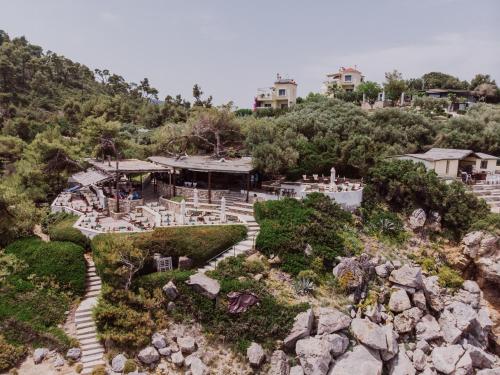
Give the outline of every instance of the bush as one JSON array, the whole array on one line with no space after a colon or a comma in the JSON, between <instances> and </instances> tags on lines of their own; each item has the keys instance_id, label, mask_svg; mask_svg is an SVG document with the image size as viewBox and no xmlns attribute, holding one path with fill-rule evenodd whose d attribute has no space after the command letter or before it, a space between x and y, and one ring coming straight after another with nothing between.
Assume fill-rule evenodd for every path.
<instances>
[{"instance_id":1,"label":"bush","mask_svg":"<svg viewBox=\"0 0 500 375\"><path fill-rule=\"evenodd\" d=\"M454 270L448 266L441 266L438 272L439 284L443 287L454 289L459 289L462 285L464 280L456 270Z\"/></svg>"},{"instance_id":2,"label":"bush","mask_svg":"<svg viewBox=\"0 0 500 375\"><path fill-rule=\"evenodd\" d=\"M89 239L84 235L77 229L72 227L78 218L77 216L73 215L65 214L70 216L68 216L58 220L48 225L48 232L49 236L52 241L65 241L72 242L83 247L84 248L88 248L89 244Z\"/></svg>"},{"instance_id":3,"label":"bush","mask_svg":"<svg viewBox=\"0 0 500 375\"><path fill-rule=\"evenodd\" d=\"M184 270L170 270L172 271L161 272L157 272L141 276L135 280L134 287L138 288L142 288L146 290L152 290L156 288L161 288L170 281L172 280L176 282L184 282L188 280L190 275L194 274L194 271Z\"/></svg>"},{"instance_id":4,"label":"bush","mask_svg":"<svg viewBox=\"0 0 500 375\"><path fill-rule=\"evenodd\" d=\"M33 274L39 277L44 277L54 279L63 290L71 292L77 295L83 295L85 288L85 271L86 267L84 257L84 250L81 246L68 242L45 242L37 238L26 238L14 242L5 248L6 254L13 254L19 259L25 262L28 266L16 275L22 278L27 278Z\"/></svg>"},{"instance_id":5,"label":"bush","mask_svg":"<svg viewBox=\"0 0 500 375\"><path fill-rule=\"evenodd\" d=\"M297 276L297 279L306 279L310 280L315 283L317 283L319 278L317 274L312 270L302 270L304 271L300 271Z\"/></svg>"},{"instance_id":6,"label":"bush","mask_svg":"<svg viewBox=\"0 0 500 375\"><path fill-rule=\"evenodd\" d=\"M496 213L491 213L486 216L474 222L470 228L470 231L474 231L481 230L490 232L500 236L500 214Z\"/></svg>"},{"instance_id":7,"label":"bush","mask_svg":"<svg viewBox=\"0 0 500 375\"><path fill-rule=\"evenodd\" d=\"M124 366L123 373L125 374L130 373L136 371L137 367L137 366L134 360L130 359L127 359Z\"/></svg>"},{"instance_id":8,"label":"bush","mask_svg":"<svg viewBox=\"0 0 500 375\"><path fill-rule=\"evenodd\" d=\"M18 346L8 343L2 335L0 335L0 371L6 371L11 368L15 366L26 356L27 352L26 348L23 346Z\"/></svg>"}]
</instances>

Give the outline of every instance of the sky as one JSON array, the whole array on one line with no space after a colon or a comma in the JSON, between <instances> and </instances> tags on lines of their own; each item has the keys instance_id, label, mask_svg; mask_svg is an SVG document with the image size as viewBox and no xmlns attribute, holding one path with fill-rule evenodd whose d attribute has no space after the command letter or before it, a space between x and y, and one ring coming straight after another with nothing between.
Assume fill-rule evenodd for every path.
<instances>
[{"instance_id":1,"label":"sky","mask_svg":"<svg viewBox=\"0 0 500 375\"><path fill-rule=\"evenodd\" d=\"M193 84L198 83L204 92L213 96L215 105L233 101L239 108L251 108L257 88L271 86L277 74L296 80L300 97L319 90L326 74L355 64L368 80L383 82L385 72L397 69L407 78L418 77L429 71L443 71L469 81L476 73L488 73L500 83L500 0L311 0L307 1L223 0L176 1L164 0L0 0L0 27L11 36L24 36L32 43L84 64L92 68L108 69L131 82L138 82L146 76L159 91L161 100L167 95L179 94L191 100Z\"/></svg>"}]
</instances>

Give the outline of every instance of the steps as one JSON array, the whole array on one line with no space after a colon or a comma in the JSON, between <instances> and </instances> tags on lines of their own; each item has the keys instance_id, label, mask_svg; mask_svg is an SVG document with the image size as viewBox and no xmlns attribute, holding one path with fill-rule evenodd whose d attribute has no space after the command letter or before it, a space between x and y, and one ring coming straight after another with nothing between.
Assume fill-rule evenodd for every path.
<instances>
[{"instance_id":1,"label":"steps","mask_svg":"<svg viewBox=\"0 0 500 375\"><path fill-rule=\"evenodd\" d=\"M96 272L95 266L92 260L87 259L87 266L86 281L87 287L85 296L76 311L75 315L76 335L82 350L82 356L80 360L83 366L82 375L90 374L95 366L101 365L105 364L103 357L104 353L104 349L97 336L97 331L92 314L93 309L97 304L97 299L101 290L101 281Z\"/></svg>"},{"instance_id":2,"label":"steps","mask_svg":"<svg viewBox=\"0 0 500 375\"><path fill-rule=\"evenodd\" d=\"M478 197L482 199L489 205L492 212L500 213L500 184L489 184L481 183L472 186L472 193Z\"/></svg>"},{"instance_id":3,"label":"steps","mask_svg":"<svg viewBox=\"0 0 500 375\"><path fill-rule=\"evenodd\" d=\"M241 241L216 258L211 261L203 267L198 269L198 272L204 273L211 270L214 270L219 262L229 257L236 256L241 254L245 254L254 249L254 244L260 228L259 225L252 216L252 219L247 221L246 224L248 230L247 233L247 238Z\"/></svg>"}]
</instances>

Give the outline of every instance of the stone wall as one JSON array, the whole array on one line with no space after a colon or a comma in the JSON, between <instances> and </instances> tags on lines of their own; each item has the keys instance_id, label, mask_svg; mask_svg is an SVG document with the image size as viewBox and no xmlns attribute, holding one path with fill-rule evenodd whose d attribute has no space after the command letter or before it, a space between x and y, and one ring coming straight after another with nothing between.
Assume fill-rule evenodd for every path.
<instances>
[{"instance_id":1,"label":"stone wall","mask_svg":"<svg viewBox=\"0 0 500 375\"><path fill-rule=\"evenodd\" d=\"M144 204L144 200L142 199L132 200L124 199L120 199L119 203L120 207L120 212L127 213L131 212L129 211L134 211L136 207L143 206ZM116 199L114 198L108 198L108 206L111 212L112 211L116 211Z\"/></svg>"}]
</instances>

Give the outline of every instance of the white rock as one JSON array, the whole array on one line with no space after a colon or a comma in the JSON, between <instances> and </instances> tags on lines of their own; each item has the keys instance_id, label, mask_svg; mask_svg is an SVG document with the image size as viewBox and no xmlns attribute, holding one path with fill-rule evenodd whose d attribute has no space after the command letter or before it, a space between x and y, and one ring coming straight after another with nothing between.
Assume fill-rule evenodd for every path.
<instances>
[{"instance_id":1,"label":"white rock","mask_svg":"<svg viewBox=\"0 0 500 375\"><path fill-rule=\"evenodd\" d=\"M387 350L380 351L381 358L385 361L387 361L391 359L398 353L399 349L398 343L397 338L398 340L398 334L393 330L393 325L389 323L382 327L384 329L387 346Z\"/></svg>"},{"instance_id":2,"label":"white rock","mask_svg":"<svg viewBox=\"0 0 500 375\"><path fill-rule=\"evenodd\" d=\"M405 265L391 272L389 279L392 282L400 285L418 289L422 286L422 276L420 267L410 267L409 265Z\"/></svg>"},{"instance_id":3,"label":"white rock","mask_svg":"<svg viewBox=\"0 0 500 375\"><path fill-rule=\"evenodd\" d=\"M386 335L384 329L376 324L368 320L356 318L352 320L351 327L352 332L355 338L362 343L374 349L381 350L387 350L387 346Z\"/></svg>"},{"instance_id":4,"label":"white rock","mask_svg":"<svg viewBox=\"0 0 500 375\"><path fill-rule=\"evenodd\" d=\"M422 228L425 224L427 217L426 212L422 209L420 208L413 211L409 218L409 224L410 228L414 230L417 229Z\"/></svg>"},{"instance_id":5,"label":"white rock","mask_svg":"<svg viewBox=\"0 0 500 375\"><path fill-rule=\"evenodd\" d=\"M500 375L500 367L497 367L493 369L486 369L480 370L476 372L476 375Z\"/></svg>"},{"instance_id":6,"label":"white rock","mask_svg":"<svg viewBox=\"0 0 500 375\"><path fill-rule=\"evenodd\" d=\"M362 345L358 345L354 347L352 351L348 351L338 358L328 373L328 375L381 375L383 364L379 356L378 352Z\"/></svg>"},{"instance_id":7,"label":"white rock","mask_svg":"<svg viewBox=\"0 0 500 375\"><path fill-rule=\"evenodd\" d=\"M427 314L417 323L416 328L416 332L417 340L422 340L431 341L442 337L442 335L439 324L433 316L429 314Z\"/></svg>"},{"instance_id":8,"label":"white rock","mask_svg":"<svg viewBox=\"0 0 500 375\"><path fill-rule=\"evenodd\" d=\"M189 279L186 283L194 288L196 291L210 299L215 299L220 291L220 285L218 281L207 276L203 273L199 272L197 274L191 275Z\"/></svg>"},{"instance_id":9,"label":"white rock","mask_svg":"<svg viewBox=\"0 0 500 375\"><path fill-rule=\"evenodd\" d=\"M194 338L189 336L187 337L183 337L177 338L177 343L181 352L184 354L189 354L193 353L196 349L196 343Z\"/></svg>"},{"instance_id":10,"label":"white rock","mask_svg":"<svg viewBox=\"0 0 500 375\"><path fill-rule=\"evenodd\" d=\"M173 281L169 281L166 285L164 285L162 289L165 294L166 294L167 298L171 301L175 300L178 296L178 290Z\"/></svg>"},{"instance_id":11,"label":"white rock","mask_svg":"<svg viewBox=\"0 0 500 375\"><path fill-rule=\"evenodd\" d=\"M56 354L55 358L53 360L53 366L57 368L57 367L61 367L64 366L65 362L63 357L59 354Z\"/></svg>"},{"instance_id":12,"label":"white rock","mask_svg":"<svg viewBox=\"0 0 500 375\"><path fill-rule=\"evenodd\" d=\"M139 352L138 357L141 362L148 365L157 362L160 358L160 356L157 350L152 346L148 346Z\"/></svg>"},{"instance_id":13,"label":"white rock","mask_svg":"<svg viewBox=\"0 0 500 375\"><path fill-rule=\"evenodd\" d=\"M127 359L124 354L118 354L112 359L111 366L113 371L119 373L121 373L123 370L125 366Z\"/></svg>"},{"instance_id":14,"label":"white rock","mask_svg":"<svg viewBox=\"0 0 500 375\"><path fill-rule=\"evenodd\" d=\"M417 290L413 295L412 299L415 306L424 311L427 309L425 293L424 294L423 290Z\"/></svg>"},{"instance_id":15,"label":"white rock","mask_svg":"<svg viewBox=\"0 0 500 375\"><path fill-rule=\"evenodd\" d=\"M417 323L421 318L423 314L422 310L416 307L407 310L395 316L394 321L394 326L395 330L399 333L407 333L412 331L415 327Z\"/></svg>"},{"instance_id":16,"label":"white rock","mask_svg":"<svg viewBox=\"0 0 500 375\"><path fill-rule=\"evenodd\" d=\"M453 302L451 305L447 306L447 310L448 310L452 313L456 320L456 327L462 331L465 331L469 329L474 322L477 321L477 316L478 318L476 311L472 307L461 302Z\"/></svg>"},{"instance_id":17,"label":"white rock","mask_svg":"<svg viewBox=\"0 0 500 375\"><path fill-rule=\"evenodd\" d=\"M297 341L298 340L309 336L311 331L314 319L314 315L312 309L308 309L307 311L300 313L295 317L293 325L291 331L288 336L284 340L284 344L286 348L293 349Z\"/></svg>"},{"instance_id":18,"label":"white rock","mask_svg":"<svg viewBox=\"0 0 500 375\"><path fill-rule=\"evenodd\" d=\"M430 346L427 341L423 340L419 340L416 344L416 349L420 349L421 350L426 354L428 354L430 351Z\"/></svg>"},{"instance_id":19,"label":"white rock","mask_svg":"<svg viewBox=\"0 0 500 375\"><path fill-rule=\"evenodd\" d=\"M389 368L389 375L415 375L416 371L411 360L407 356L404 349L404 345L401 345L398 354L391 360Z\"/></svg>"},{"instance_id":20,"label":"white rock","mask_svg":"<svg viewBox=\"0 0 500 375\"><path fill-rule=\"evenodd\" d=\"M66 356L66 358L76 361L81 357L82 353L81 349L79 348L71 348L67 351Z\"/></svg>"},{"instance_id":21,"label":"white rock","mask_svg":"<svg viewBox=\"0 0 500 375\"><path fill-rule=\"evenodd\" d=\"M447 343L454 344L458 342L462 335L462 331L456 327L456 320L453 314L449 310L444 310L441 314L439 319L439 323L441 330L444 339Z\"/></svg>"},{"instance_id":22,"label":"white rock","mask_svg":"<svg viewBox=\"0 0 500 375\"><path fill-rule=\"evenodd\" d=\"M419 349L416 349L413 354L413 358L412 358L415 369L419 371L423 371L425 369L427 361L427 358L423 350Z\"/></svg>"},{"instance_id":23,"label":"white rock","mask_svg":"<svg viewBox=\"0 0 500 375\"><path fill-rule=\"evenodd\" d=\"M315 337L310 337L297 341L296 346L296 353L299 359L301 365L304 371L305 375L325 375L329 368L330 363L332 359L331 353L332 345L329 341L320 339Z\"/></svg>"},{"instance_id":24,"label":"white rock","mask_svg":"<svg viewBox=\"0 0 500 375\"><path fill-rule=\"evenodd\" d=\"M491 368L494 364L496 359L495 356L486 352L480 348L467 343L464 347L470 355L471 361L474 368L484 369L485 368Z\"/></svg>"},{"instance_id":25,"label":"white rock","mask_svg":"<svg viewBox=\"0 0 500 375\"><path fill-rule=\"evenodd\" d=\"M431 355L432 361L436 370L445 374L451 374L455 369L456 364L464 353L464 349L459 345L450 345L452 346L441 347L437 347L433 350Z\"/></svg>"},{"instance_id":26,"label":"white rock","mask_svg":"<svg viewBox=\"0 0 500 375\"><path fill-rule=\"evenodd\" d=\"M159 354L163 356L170 356L172 353L172 351L170 347L166 347L164 348L158 349Z\"/></svg>"},{"instance_id":27,"label":"white rock","mask_svg":"<svg viewBox=\"0 0 500 375\"><path fill-rule=\"evenodd\" d=\"M476 282L472 280L465 280L462 286L463 289L471 293L478 294L481 292L481 291L477 283L478 282Z\"/></svg>"},{"instance_id":28,"label":"white rock","mask_svg":"<svg viewBox=\"0 0 500 375\"><path fill-rule=\"evenodd\" d=\"M472 371L472 360L469 352L465 350L465 352L460 358L456 364L455 367L454 375L466 375L471 373Z\"/></svg>"},{"instance_id":29,"label":"white rock","mask_svg":"<svg viewBox=\"0 0 500 375\"><path fill-rule=\"evenodd\" d=\"M165 337L161 334L159 333L155 333L152 335L152 339L151 342L154 347L158 349L165 348L167 345Z\"/></svg>"},{"instance_id":30,"label":"white rock","mask_svg":"<svg viewBox=\"0 0 500 375\"><path fill-rule=\"evenodd\" d=\"M304 375L304 372L301 366L300 365L296 365L291 368L290 371L289 375Z\"/></svg>"},{"instance_id":31,"label":"white rock","mask_svg":"<svg viewBox=\"0 0 500 375\"><path fill-rule=\"evenodd\" d=\"M432 276L423 278L423 289L427 302L432 309L436 311L441 311L444 307L442 296L443 290L439 284L439 280L438 276Z\"/></svg>"},{"instance_id":32,"label":"white rock","mask_svg":"<svg viewBox=\"0 0 500 375\"><path fill-rule=\"evenodd\" d=\"M184 363L184 356L183 356L181 351L180 351L173 353L171 356L171 360L174 365L178 367L182 367Z\"/></svg>"},{"instance_id":33,"label":"white rock","mask_svg":"<svg viewBox=\"0 0 500 375\"><path fill-rule=\"evenodd\" d=\"M34 363L37 364L41 363L46 357L48 355L49 351L47 348L39 348L35 349L33 356Z\"/></svg>"},{"instance_id":34,"label":"white rock","mask_svg":"<svg viewBox=\"0 0 500 375\"><path fill-rule=\"evenodd\" d=\"M205 375L209 374L209 370L207 366L203 363L199 357L190 355L188 360L188 358L184 359L187 366L188 366L191 372L191 375Z\"/></svg>"},{"instance_id":35,"label":"white rock","mask_svg":"<svg viewBox=\"0 0 500 375\"><path fill-rule=\"evenodd\" d=\"M329 334L323 336L322 339L328 341L331 345L331 353L333 357L337 357L343 354L346 350L349 344L349 339L346 335L342 334Z\"/></svg>"},{"instance_id":36,"label":"white rock","mask_svg":"<svg viewBox=\"0 0 500 375\"><path fill-rule=\"evenodd\" d=\"M251 366L258 367L262 364L265 359L265 354L263 349L262 346L257 343L253 342L252 342L250 346L247 348L247 357Z\"/></svg>"},{"instance_id":37,"label":"white rock","mask_svg":"<svg viewBox=\"0 0 500 375\"><path fill-rule=\"evenodd\" d=\"M267 375L289 375L290 367L287 356L282 350L277 350L272 353L271 360L270 369Z\"/></svg>"},{"instance_id":38,"label":"white rock","mask_svg":"<svg viewBox=\"0 0 500 375\"><path fill-rule=\"evenodd\" d=\"M399 289L393 292L392 291L390 298L388 306L391 311L399 313L409 309L412 307L410 300L406 291L402 289Z\"/></svg>"},{"instance_id":39,"label":"white rock","mask_svg":"<svg viewBox=\"0 0 500 375\"><path fill-rule=\"evenodd\" d=\"M346 328L351 324L351 318L345 314L334 308L330 308L322 307L317 310L317 314L318 324L317 333L318 335L325 334L333 333Z\"/></svg>"}]
</instances>

